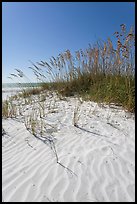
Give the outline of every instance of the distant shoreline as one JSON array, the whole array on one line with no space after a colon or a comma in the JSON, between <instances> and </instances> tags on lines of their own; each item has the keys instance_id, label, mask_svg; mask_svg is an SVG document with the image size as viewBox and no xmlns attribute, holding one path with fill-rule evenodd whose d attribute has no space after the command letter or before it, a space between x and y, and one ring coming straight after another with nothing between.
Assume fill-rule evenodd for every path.
<instances>
[{"instance_id":1,"label":"distant shoreline","mask_svg":"<svg viewBox=\"0 0 137 204\"><path fill-rule=\"evenodd\" d=\"M23 83L19 85L18 84L10 83L12 84L8 83L6 83L5 82L5 86L3 86L4 84L2 84L2 101L3 100L7 99L11 96L18 94L18 93L23 91L23 90L35 88L40 86L40 83L34 83L29 85L28 83Z\"/></svg>"},{"instance_id":2,"label":"distant shoreline","mask_svg":"<svg viewBox=\"0 0 137 204\"><path fill-rule=\"evenodd\" d=\"M9 92L16 92L21 91L21 87L10 87L8 88L7 86L6 88L2 88L2 92L4 93ZM24 86L24 88L25 88L25 87ZM26 88L27 88L27 87L26 86Z\"/></svg>"},{"instance_id":3,"label":"distant shoreline","mask_svg":"<svg viewBox=\"0 0 137 204\"><path fill-rule=\"evenodd\" d=\"M39 86L43 83L39 83L36 82L32 83L2 83L2 88L16 88L14 87L18 88L22 87L20 88L25 87L33 87L31 86L35 87Z\"/></svg>"}]
</instances>

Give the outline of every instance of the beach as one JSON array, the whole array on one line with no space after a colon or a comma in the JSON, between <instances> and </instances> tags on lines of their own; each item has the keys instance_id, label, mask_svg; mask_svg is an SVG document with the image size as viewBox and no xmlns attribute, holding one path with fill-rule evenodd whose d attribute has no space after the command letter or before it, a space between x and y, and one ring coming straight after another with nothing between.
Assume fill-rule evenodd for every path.
<instances>
[{"instance_id":1,"label":"beach","mask_svg":"<svg viewBox=\"0 0 137 204\"><path fill-rule=\"evenodd\" d=\"M18 89L17 87L15 88L2 88L2 100L6 100L11 96L15 95L19 92L21 92L21 90L18 86Z\"/></svg>"},{"instance_id":2,"label":"beach","mask_svg":"<svg viewBox=\"0 0 137 204\"><path fill-rule=\"evenodd\" d=\"M19 107L22 114L14 118L2 119L2 126L4 130L2 137L2 196L3 202L135 202L135 119L134 114L127 112L120 107L113 104L109 106L104 104L99 104L89 101L83 101L77 97L68 97L61 98L57 95L53 93L48 93L45 98L41 97L41 101L37 102L40 97L34 95L31 105L27 103ZM30 131L28 123L30 115L34 114L38 121L34 134ZM38 115L39 102L46 112L41 113L41 118L36 117ZM43 129L42 135L39 130L42 123Z\"/></svg>"},{"instance_id":3,"label":"beach","mask_svg":"<svg viewBox=\"0 0 137 204\"><path fill-rule=\"evenodd\" d=\"M2 36L2 121L2 202L135 202L135 2L106 2L102 3L88 2L79 4L70 2L57 4L56 2L35 2L21 3L2 2Z\"/></svg>"},{"instance_id":4,"label":"beach","mask_svg":"<svg viewBox=\"0 0 137 204\"><path fill-rule=\"evenodd\" d=\"M2 87L2 99L3 101L6 100L11 96L13 96L19 93L22 93L22 91L28 88L28 87L20 87L16 85L17 86L13 85L16 87L11 87L13 86L12 83L10 88L10 84L6 87ZM33 87L29 87L29 88L30 89Z\"/></svg>"}]
</instances>

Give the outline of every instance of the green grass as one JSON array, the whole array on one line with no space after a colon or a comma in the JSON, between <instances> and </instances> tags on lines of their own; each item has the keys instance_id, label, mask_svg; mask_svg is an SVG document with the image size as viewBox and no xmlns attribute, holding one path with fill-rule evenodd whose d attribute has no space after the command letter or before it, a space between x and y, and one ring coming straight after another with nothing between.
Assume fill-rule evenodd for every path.
<instances>
[{"instance_id":1,"label":"green grass","mask_svg":"<svg viewBox=\"0 0 137 204\"><path fill-rule=\"evenodd\" d=\"M99 74L95 76L90 74L84 74L80 77L71 81L59 83L60 82L48 83L43 85L43 89L54 90L58 91L58 93L66 97L71 96L77 95L81 96L84 100L90 100L101 103L104 102L108 104L113 103L114 103L123 107L127 110L131 112L135 112L135 78L132 76L128 77L120 75L105 75L101 73L99 73Z\"/></svg>"}]
</instances>

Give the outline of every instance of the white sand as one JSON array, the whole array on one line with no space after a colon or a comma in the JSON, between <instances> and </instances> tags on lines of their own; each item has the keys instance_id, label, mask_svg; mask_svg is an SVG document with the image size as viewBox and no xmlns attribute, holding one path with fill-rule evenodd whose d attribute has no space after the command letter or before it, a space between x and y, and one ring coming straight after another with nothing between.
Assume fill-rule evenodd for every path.
<instances>
[{"instance_id":1,"label":"white sand","mask_svg":"<svg viewBox=\"0 0 137 204\"><path fill-rule=\"evenodd\" d=\"M43 138L39 139L35 137L28 131L27 131L21 116L16 119L7 119L2 121L4 130L7 133L2 136L2 192L3 202L70 202L127 202L135 202L135 121L134 116L124 112L121 108L109 107L99 107L96 103L90 102L83 102L80 106L78 125L78 128L73 125L74 112L77 99L73 98L69 98L67 100L60 100L57 98L53 108L51 104L55 101L55 96L48 96L44 105L46 110L50 106L48 113L44 119L47 123L52 124L52 128L48 129L44 136L49 138L45 139ZM30 107L27 105L23 107L23 114L26 115ZM37 108L37 102L35 107Z\"/></svg>"},{"instance_id":2,"label":"white sand","mask_svg":"<svg viewBox=\"0 0 137 204\"><path fill-rule=\"evenodd\" d=\"M2 100L7 100L9 97L14 95L18 93L19 92L21 92L21 88L14 87L16 88L2 88Z\"/></svg>"}]
</instances>

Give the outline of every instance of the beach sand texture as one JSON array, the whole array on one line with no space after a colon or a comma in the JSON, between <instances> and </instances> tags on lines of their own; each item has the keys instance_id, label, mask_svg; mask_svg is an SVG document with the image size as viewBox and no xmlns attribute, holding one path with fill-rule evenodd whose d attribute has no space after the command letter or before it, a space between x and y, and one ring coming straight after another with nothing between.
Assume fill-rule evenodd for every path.
<instances>
[{"instance_id":1,"label":"beach sand texture","mask_svg":"<svg viewBox=\"0 0 137 204\"><path fill-rule=\"evenodd\" d=\"M21 117L14 119L3 119L2 123L5 131L2 137L2 196L3 202L83 202L135 202L135 122L134 116L117 107L99 106L93 102L83 102L81 105L76 98L67 98L67 100L56 99L56 111L49 112L46 116L46 121L51 124L55 128L46 133L49 138L52 134L51 142L43 138L39 139L33 136L26 128ZM78 127L75 127L73 123L75 106L76 104L80 107L79 113ZM54 97L49 97L48 102L54 100ZM24 115L28 111L28 107L23 111Z\"/></svg>"}]
</instances>

